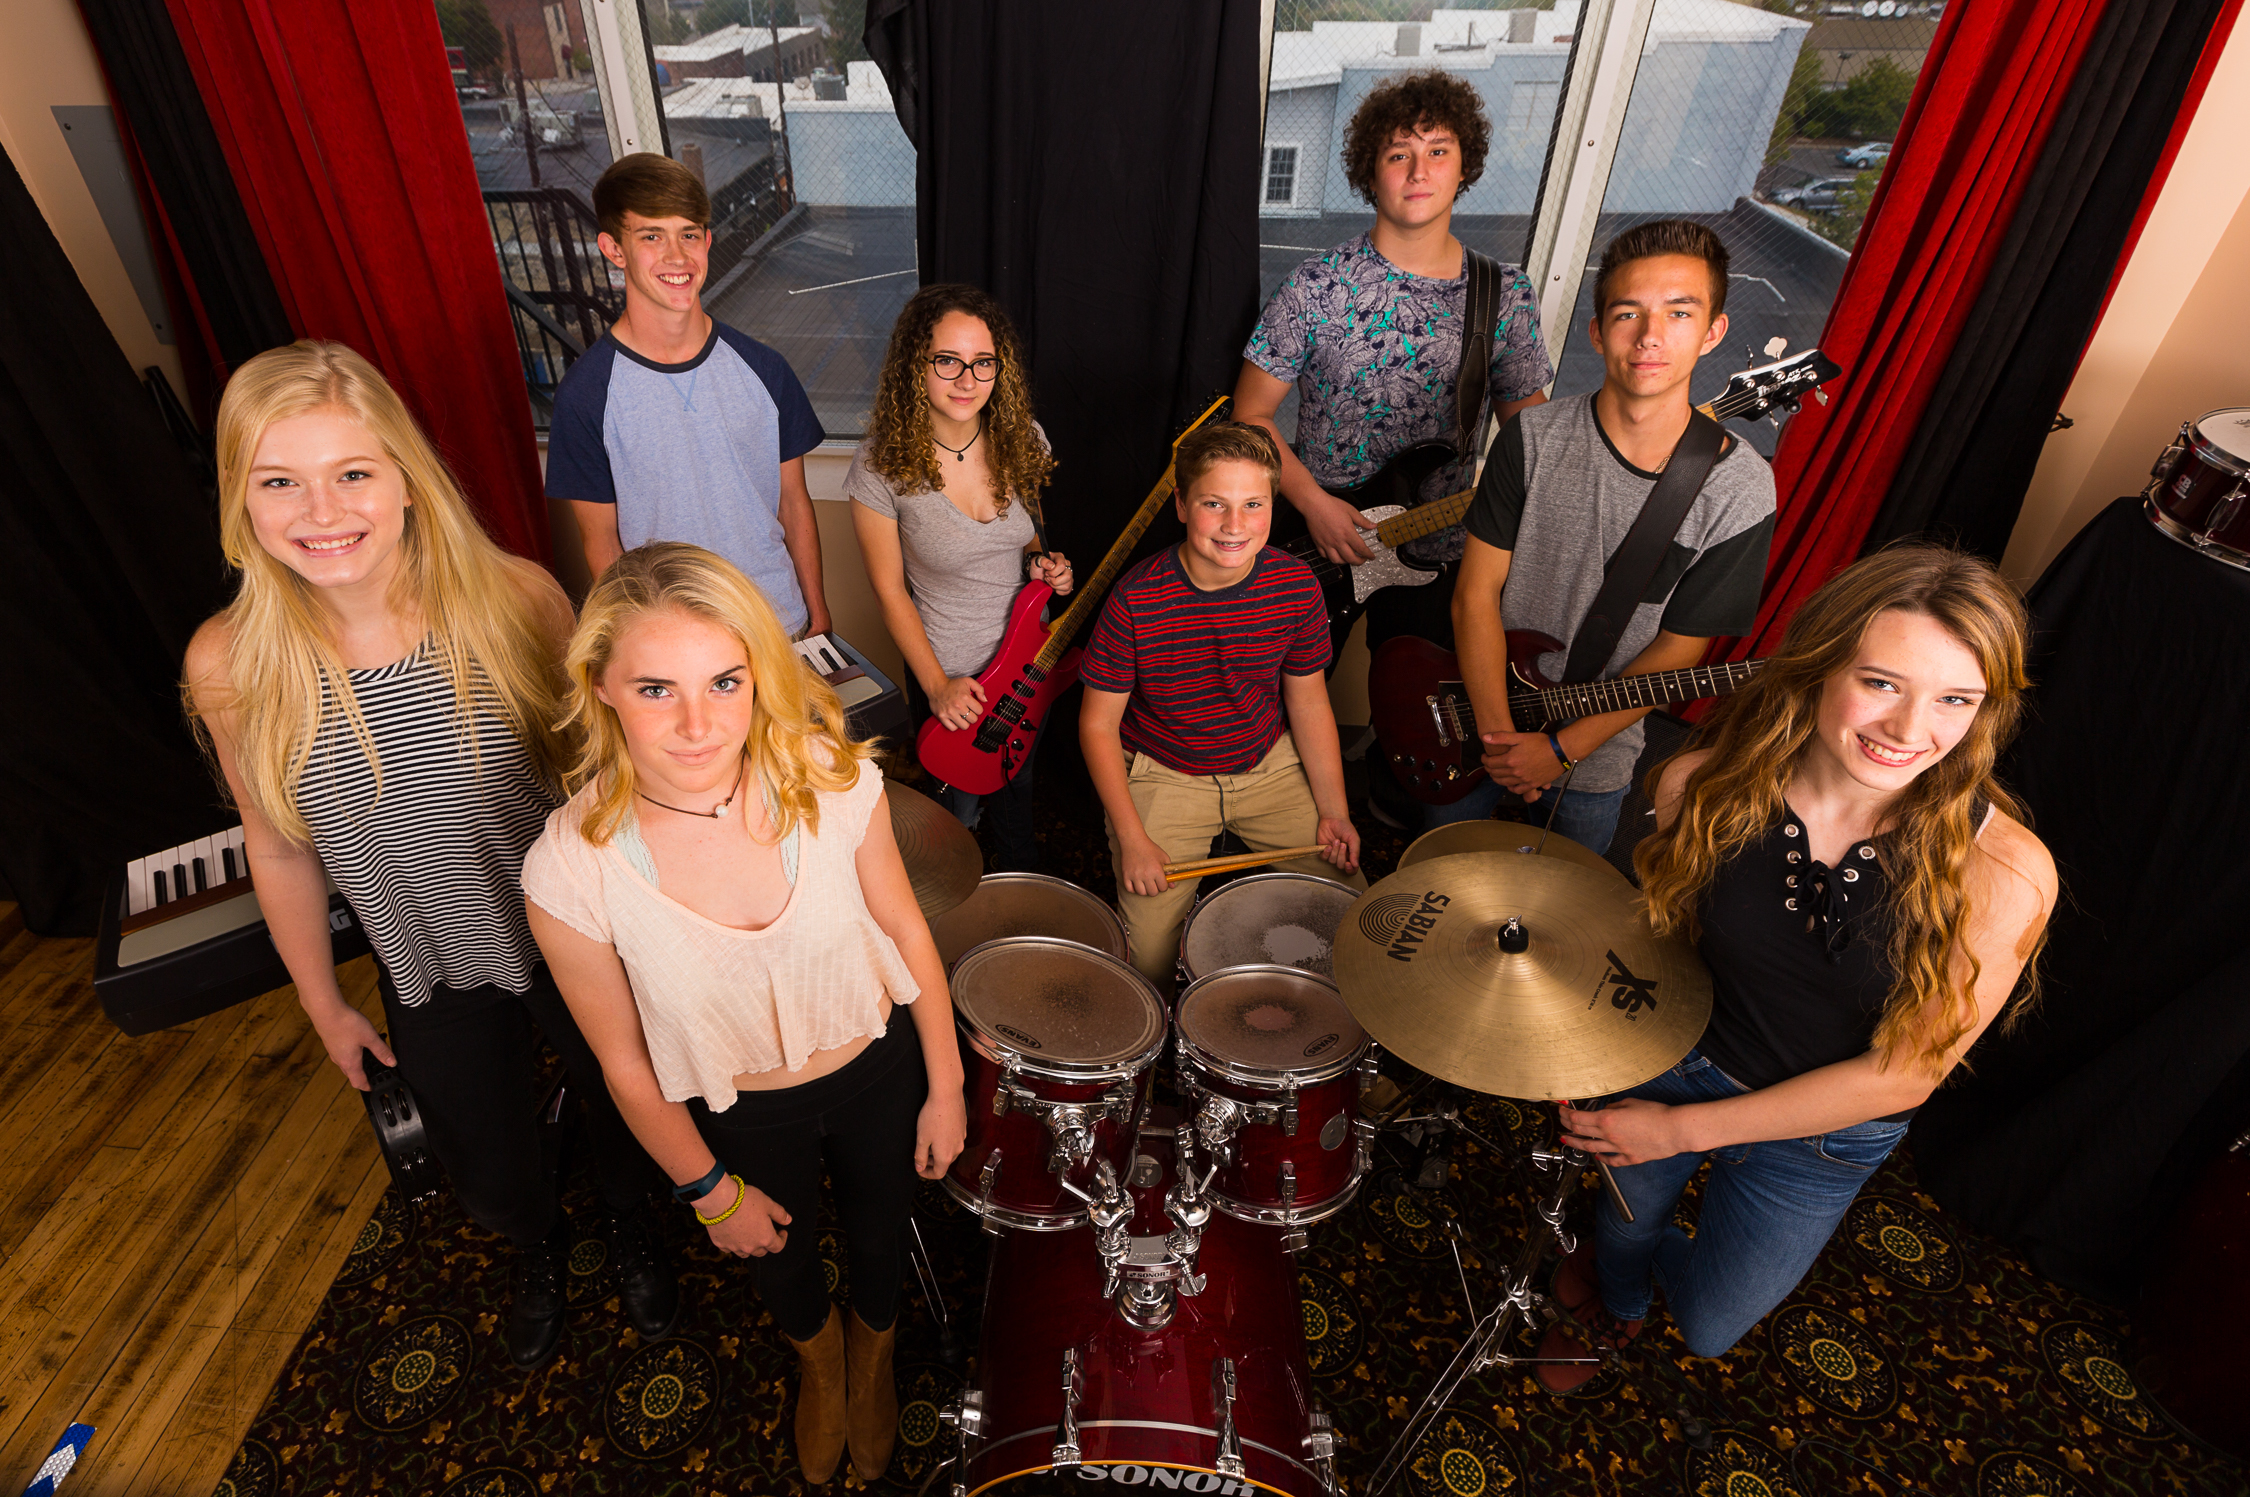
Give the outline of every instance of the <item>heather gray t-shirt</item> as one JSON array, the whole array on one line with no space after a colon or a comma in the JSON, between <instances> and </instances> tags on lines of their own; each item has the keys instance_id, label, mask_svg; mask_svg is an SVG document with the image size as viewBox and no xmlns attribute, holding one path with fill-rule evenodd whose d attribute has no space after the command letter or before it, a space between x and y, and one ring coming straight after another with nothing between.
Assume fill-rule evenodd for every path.
<instances>
[{"instance_id":1,"label":"heather gray t-shirt","mask_svg":"<svg viewBox=\"0 0 2250 1497\"><path fill-rule=\"evenodd\" d=\"M949 676L975 675L991 662L1005 627L1011 604L1024 583L1024 553L1036 535L1027 505L1017 497L993 521L981 523L968 518L940 491L901 494L871 463L873 437L862 441L843 485L849 499L898 522L906 580L939 666Z\"/></svg>"},{"instance_id":2,"label":"heather gray t-shirt","mask_svg":"<svg viewBox=\"0 0 2250 1497\"><path fill-rule=\"evenodd\" d=\"M1591 396L1555 401L1523 411L1501 427L1466 520L1469 535L1513 555L1500 607L1508 629L1531 629L1563 641L1563 649L1539 657L1540 670L1552 680L1562 677L1569 644L1596 597L1610 558L1624 539L1659 475L1628 465L1600 427ZM1615 676L1663 630L1695 637L1743 634L1754 624L1774 525L1775 489L1771 468L1748 444L1733 439L1702 487L1600 676ZM1583 759L1569 785L1573 791L1609 791L1628 785L1645 736L1639 721Z\"/></svg>"}]
</instances>

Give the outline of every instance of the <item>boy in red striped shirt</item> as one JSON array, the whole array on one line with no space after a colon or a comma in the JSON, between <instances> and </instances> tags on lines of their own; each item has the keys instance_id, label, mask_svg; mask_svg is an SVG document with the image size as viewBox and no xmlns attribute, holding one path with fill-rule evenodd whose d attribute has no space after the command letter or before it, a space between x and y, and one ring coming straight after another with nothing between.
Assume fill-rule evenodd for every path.
<instances>
[{"instance_id":1,"label":"boy in red striped shirt","mask_svg":"<svg viewBox=\"0 0 2250 1497\"><path fill-rule=\"evenodd\" d=\"M1256 851L1320 843L1322 855L1274 865L1279 869L1342 876L1359 888L1359 836L1347 813L1339 742L1324 675L1331 647L1320 587L1307 564L1266 545L1281 461L1270 435L1247 424L1220 421L1183 438L1175 455L1176 503L1188 540L1135 566L1110 594L1082 662L1081 747L1107 816L1120 902L1136 967L1168 993L1181 924L1194 898L1197 880L1166 885L1164 864L1206 856L1217 832L1231 830Z\"/></svg>"}]
</instances>

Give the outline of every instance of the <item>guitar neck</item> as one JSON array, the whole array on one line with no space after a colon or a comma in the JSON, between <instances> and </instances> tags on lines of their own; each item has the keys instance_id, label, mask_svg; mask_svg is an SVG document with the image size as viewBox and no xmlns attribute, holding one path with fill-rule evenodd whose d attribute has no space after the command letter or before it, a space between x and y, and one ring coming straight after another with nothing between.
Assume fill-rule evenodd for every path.
<instances>
[{"instance_id":1,"label":"guitar neck","mask_svg":"<svg viewBox=\"0 0 2250 1497\"><path fill-rule=\"evenodd\" d=\"M1410 541L1431 535L1461 521L1474 497L1473 487L1417 506L1379 523L1376 534L1383 545L1393 548Z\"/></svg>"},{"instance_id":2,"label":"guitar neck","mask_svg":"<svg viewBox=\"0 0 2250 1497\"><path fill-rule=\"evenodd\" d=\"M1729 694L1753 678L1765 662L1760 659L1617 677L1606 680L1510 693L1510 709L1520 723L1535 713L1539 721L1571 720L1609 712L1666 706L1680 702Z\"/></svg>"}]
</instances>

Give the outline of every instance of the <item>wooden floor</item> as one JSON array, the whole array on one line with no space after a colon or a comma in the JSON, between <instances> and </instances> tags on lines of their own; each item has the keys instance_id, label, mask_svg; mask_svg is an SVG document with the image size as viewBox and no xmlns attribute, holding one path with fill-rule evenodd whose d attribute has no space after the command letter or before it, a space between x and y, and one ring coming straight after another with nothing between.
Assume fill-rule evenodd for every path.
<instances>
[{"instance_id":1,"label":"wooden floor","mask_svg":"<svg viewBox=\"0 0 2250 1497\"><path fill-rule=\"evenodd\" d=\"M128 1039L104 1018L91 984L93 942L27 935L12 904L0 907L0 1226L0 1493L20 1493L56 1438L74 1420L98 1431L64 1488L65 1497L200 1497L212 1491L388 1182L358 1096L329 1062L289 987L183 1027ZM379 1012L371 963L364 958L341 970L347 996L371 1016Z\"/></svg>"}]
</instances>

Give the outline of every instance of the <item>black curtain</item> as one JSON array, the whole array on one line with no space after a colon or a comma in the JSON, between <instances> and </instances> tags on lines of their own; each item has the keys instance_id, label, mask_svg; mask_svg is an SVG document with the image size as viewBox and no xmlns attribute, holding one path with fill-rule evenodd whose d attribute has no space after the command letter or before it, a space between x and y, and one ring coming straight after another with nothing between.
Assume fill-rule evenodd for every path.
<instances>
[{"instance_id":1,"label":"black curtain","mask_svg":"<svg viewBox=\"0 0 2250 1497\"><path fill-rule=\"evenodd\" d=\"M2003 554L2042 448L2098 315L2110 279L2224 0L2115 0L2104 12L2084 66L2079 68L1952 358L1865 541L1866 552L1908 535L1928 534L1995 559Z\"/></svg>"},{"instance_id":2,"label":"black curtain","mask_svg":"<svg viewBox=\"0 0 2250 1497\"><path fill-rule=\"evenodd\" d=\"M2062 892L2043 965L2044 993L2016 1034L1985 1036L1970 1057L1974 1070L1939 1090L1920 1111L1912 1132L1917 1170L1930 1193L1979 1229L2020 1246L2049 1279L2111 1299L2128 1296L2148 1255L2166 1251L2168 1219L2191 1181L2250 1121L2250 955L2242 934L2250 897L2250 781L2243 771L2250 704L2250 574L2194 553L2154 531L2133 499L2121 499L2075 538L2032 591L2034 707L2004 775L2023 797L2059 868Z\"/></svg>"},{"instance_id":3,"label":"black curtain","mask_svg":"<svg viewBox=\"0 0 2250 1497\"><path fill-rule=\"evenodd\" d=\"M1162 471L1176 427L1232 387L1257 306L1258 64L1259 8L1255 0L1169 0L1129 7L1034 3L1030 0L880 0L870 6L866 39L918 150L918 241L923 282L971 282L998 296L1017 323L1033 368L1035 406L1059 461L1045 504L1051 540L1087 577ZM1178 529L1158 526L1143 551Z\"/></svg>"},{"instance_id":4,"label":"black curtain","mask_svg":"<svg viewBox=\"0 0 2250 1497\"><path fill-rule=\"evenodd\" d=\"M199 305L213 341L213 387L223 384L227 373L261 351L289 343L295 338L164 0L80 0L80 7L106 73L113 98L179 244L181 262L171 269ZM179 326L195 327L187 308L179 308ZM152 234L161 254L164 241Z\"/></svg>"},{"instance_id":5,"label":"black curtain","mask_svg":"<svg viewBox=\"0 0 2250 1497\"><path fill-rule=\"evenodd\" d=\"M47 935L91 935L103 884L130 859L230 825L184 723L177 688L183 652L196 626L224 600L226 578L212 515L180 450L110 334L11 161L0 165L0 221L11 249L10 273L0 280L0 470L8 474L6 503L0 505L0 635L13 643L12 707L0 715L0 866L31 930Z\"/></svg>"}]
</instances>

